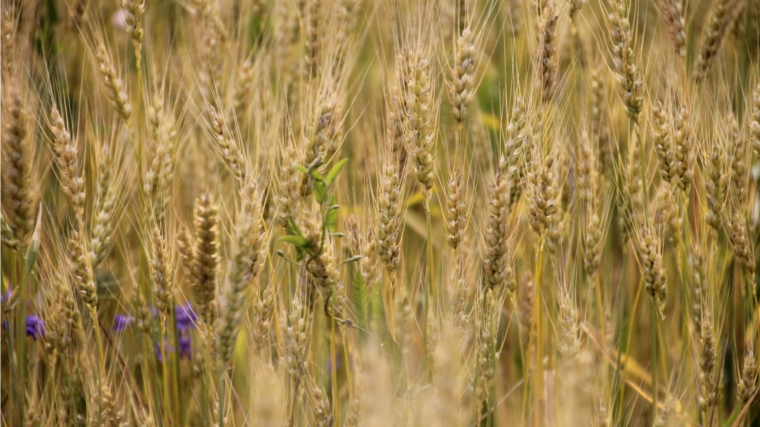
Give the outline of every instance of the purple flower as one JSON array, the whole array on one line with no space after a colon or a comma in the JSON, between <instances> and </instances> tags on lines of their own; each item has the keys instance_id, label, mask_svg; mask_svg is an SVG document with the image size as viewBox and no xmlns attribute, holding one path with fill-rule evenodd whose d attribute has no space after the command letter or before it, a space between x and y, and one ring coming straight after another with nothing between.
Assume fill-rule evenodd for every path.
<instances>
[{"instance_id":1,"label":"purple flower","mask_svg":"<svg viewBox=\"0 0 760 427\"><path fill-rule=\"evenodd\" d=\"M197 321L197 314L193 311L191 306L189 302L184 305L176 305L176 317L177 329L181 332L187 332L191 329L195 329L195 324Z\"/></svg>"},{"instance_id":2,"label":"purple flower","mask_svg":"<svg viewBox=\"0 0 760 427\"><path fill-rule=\"evenodd\" d=\"M156 351L156 355L158 362L163 362L162 351L162 349L159 343L155 343ZM169 344L168 339L165 339L164 342L165 347L164 350L166 352L167 356L174 351L173 347Z\"/></svg>"},{"instance_id":3,"label":"purple flower","mask_svg":"<svg viewBox=\"0 0 760 427\"><path fill-rule=\"evenodd\" d=\"M26 319L26 335L32 337L36 341L39 336L45 336L45 326L43 320L36 315L29 315Z\"/></svg>"},{"instance_id":4,"label":"purple flower","mask_svg":"<svg viewBox=\"0 0 760 427\"><path fill-rule=\"evenodd\" d=\"M181 335L188 333L191 330L195 328L198 317L188 301L185 305L176 305L176 321L177 329ZM114 318L113 330L117 332L122 332L134 323L134 317L124 314L116 314ZM154 318L158 317L158 310L154 307L148 307Z\"/></svg>"},{"instance_id":5,"label":"purple flower","mask_svg":"<svg viewBox=\"0 0 760 427\"><path fill-rule=\"evenodd\" d=\"M192 342L190 336L179 336L179 344L180 358L185 358L190 360L192 356Z\"/></svg>"},{"instance_id":6,"label":"purple flower","mask_svg":"<svg viewBox=\"0 0 760 427\"><path fill-rule=\"evenodd\" d=\"M134 317L127 315L117 314L114 318L113 326L113 330L117 332L122 332L129 326L134 322Z\"/></svg>"},{"instance_id":7,"label":"purple flower","mask_svg":"<svg viewBox=\"0 0 760 427\"><path fill-rule=\"evenodd\" d=\"M180 358L185 358L190 360L192 356L192 344L191 337L187 335L180 335L179 340L179 350ZM170 345L168 339L164 340L165 346L165 351L167 356L175 351L174 347ZM161 346L156 342L156 355L158 362L163 362L162 351Z\"/></svg>"}]
</instances>

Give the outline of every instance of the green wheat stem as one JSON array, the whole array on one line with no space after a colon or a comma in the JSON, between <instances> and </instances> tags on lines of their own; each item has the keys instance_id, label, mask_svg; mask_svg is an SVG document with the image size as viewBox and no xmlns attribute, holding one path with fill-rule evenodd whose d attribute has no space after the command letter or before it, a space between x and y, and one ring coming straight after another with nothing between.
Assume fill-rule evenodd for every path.
<instances>
[{"instance_id":1,"label":"green wheat stem","mask_svg":"<svg viewBox=\"0 0 760 427\"><path fill-rule=\"evenodd\" d=\"M162 369L162 391L164 410L163 412L165 421L169 425L171 421L170 410L172 406L170 400L170 387L168 367L168 361L166 345L166 315L161 312L159 321L160 323L160 345Z\"/></svg>"},{"instance_id":2,"label":"green wheat stem","mask_svg":"<svg viewBox=\"0 0 760 427\"><path fill-rule=\"evenodd\" d=\"M11 369L11 376L15 378L13 389L14 391L14 399L18 406L18 418L20 425L24 422L25 408L25 400L27 371L25 362L26 358L25 326L26 310L26 282L25 277L19 280L19 271L25 276L23 267L25 263L23 252L24 250L20 249L15 252L12 275L14 282L18 283L18 290L20 297L20 302L18 307L15 311L15 320L13 324L13 328L9 328L7 335L11 345L9 348L14 348L12 345L14 341L18 343L15 363L10 363ZM19 339L14 340L13 335Z\"/></svg>"},{"instance_id":3,"label":"green wheat stem","mask_svg":"<svg viewBox=\"0 0 760 427\"><path fill-rule=\"evenodd\" d=\"M533 320L536 330L536 374L534 378L534 390L537 405L540 406L540 396L543 394L542 351L541 298L541 282L543 269L545 236L541 235L539 240L538 247L537 261L536 263L534 277L536 277L535 284L535 293L533 313ZM537 414L534 418L534 422L537 427L540 423L537 406Z\"/></svg>"},{"instance_id":4,"label":"green wheat stem","mask_svg":"<svg viewBox=\"0 0 760 427\"><path fill-rule=\"evenodd\" d=\"M658 377L657 354L658 314L656 313L657 309L653 301L650 301L650 327L651 325L650 334L651 357L652 375L652 396L653 402L652 406L653 410L653 419L656 420L657 416L658 388Z\"/></svg>"},{"instance_id":5,"label":"green wheat stem","mask_svg":"<svg viewBox=\"0 0 760 427\"><path fill-rule=\"evenodd\" d=\"M333 418L336 425L340 425L339 417L340 417L339 403L338 388L337 365L337 361L336 342L337 338L336 331L336 320L332 315L330 318L331 329L330 334L330 343L331 371L331 378L332 386L331 386L333 405Z\"/></svg>"},{"instance_id":6,"label":"green wheat stem","mask_svg":"<svg viewBox=\"0 0 760 427\"><path fill-rule=\"evenodd\" d=\"M219 415L219 420L218 427L224 427L224 402L226 385L225 378L226 374L226 370L223 366L222 368L220 368L218 384L219 403L218 407Z\"/></svg>"},{"instance_id":7,"label":"green wheat stem","mask_svg":"<svg viewBox=\"0 0 760 427\"><path fill-rule=\"evenodd\" d=\"M179 394L180 387L179 382L181 381L180 362L181 356L180 351L174 351L174 357L172 373L173 375L171 379L173 398L172 402L175 412L175 418L178 422L182 422L182 407L180 393ZM171 309L171 323L173 326L173 336L175 348L179 349L179 331L176 324L176 307L172 300Z\"/></svg>"}]
</instances>

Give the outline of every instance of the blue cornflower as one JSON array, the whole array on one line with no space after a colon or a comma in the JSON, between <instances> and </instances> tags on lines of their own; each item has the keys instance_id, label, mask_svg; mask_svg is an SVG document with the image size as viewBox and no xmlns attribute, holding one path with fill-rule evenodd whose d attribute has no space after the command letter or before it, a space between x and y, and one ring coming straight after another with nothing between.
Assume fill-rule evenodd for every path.
<instances>
[{"instance_id":1,"label":"blue cornflower","mask_svg":"<svg viewBox=\"0 0 760 427\"><path fill-rule=\"evenodd\" d=\"M35 314L27 316L26 321L26 335L32 337L35 341L39 336L45 337L45 326L43 320L36 315Z\"/></svg>"},{"instance_id":2,"label":"blue cornflower","mask_svg":"<svg viewBox=\"0 0 760 427\"><path fill-rule=\"evenodd\" d=\"M179 336L179 344L180 358L185 358L189 360L192 358L192 342L190 336Z\"/></svg>"},{"instance_id":3,"label":"blue cornflower","mask_svg":"<svg viewBox=\"0 0 760 427\"><path fill-rule=\"evenodd\" d=\"M113 330L117 332L122 332L129 326L134 322L134 317L127 315L117 314L114 318L113 326Z\"/></svg>"},{"instance_id":4,"label":"blue cornflower","mask_svg":"<svg viewBox=\"0 0 760 427\"><path fill-rule=\"evenodd\" d=\"M157 342L155 346L156 355L158 362L163 362L162 351L160 344ZM164 339L165 348L166 349L164 349L167 354L167 356L174 351L173 347L170 345L168 339Z\"/></svg>"},{"instance_id":5,"label":"blue cornflower","mask_svg":"<svg viewBox=\"0 0 760 427\"><path fill-rule=\"evenodd\" d=\"M175 306L177 330L182 334L186 333L195 328L198 317L189 302L183 305L179 305ZM116 314L114 318L113 331L122 332L134 322L134 317L124 314ZM153 307L149 307L150 311L154 317L158 317L158 311Z\"/></svg>"},{"instance_id":6,"label":"blue cornflower","mask_svg":"<svg viewBox=\"0 0 760 427\"><path fill-rule=\"evenodd\" d=\"M34 314L26 317L26 321L25 328L26 335L32 337L36 341L39 336L45 337L45 325L43 320ZM3 321L2 324L2 329L5 330L7 329L7 322Z\"/></svg>"},{"instance_id":7,"label":"blue cornflower","mask_svg":"<svg viewBox=\"0 0 760 427\"><path fill-rule=\"evenodd\" d=\"M183 305L179 305L175 306L176 325L178 333L178 345L180 358L191 359L192 355L192 340L189 332L196 327L198 317L189 302ZM134 323L134 317L123 314L118 314L114 316L113 330L117 332L122 332ZM155 349L157 358L159 362L163 361L160 344L156 342ZM174 352L175 350L166 339L165 344L165 350L167 354ZM156 318L159 314L154 307L149 307L152 313Z\"/></svg>"},{"instance_id":8,"label":"blue cornflower","mask_svg":"<svg viewBox=\"0 0 760 427\"><path fill-rule=\"evenodd\" d=\"M190 360L192 357L192 343L190 335L181 335L179 338L179 350L180 358L184 358ZM162 352L159 343L156 343L155 347L156 355L158 362L163 362ZM174 347L170 345L168 339L165 339L165 351L167 356L175 351Z\"/></svg>"},{"instance_id":9,"label":"blue cornflower","mask_svg":"<svg viewBox=\"0 0 760 427\"><path fill-rule=\"evenodd\" d=\"M183 305L176 305L176 317L177 329L181 332L187 332L191 329L195 329L195 324L197 321L197 315L192 309L189 302Z\"/></svg>"}]
</instances>

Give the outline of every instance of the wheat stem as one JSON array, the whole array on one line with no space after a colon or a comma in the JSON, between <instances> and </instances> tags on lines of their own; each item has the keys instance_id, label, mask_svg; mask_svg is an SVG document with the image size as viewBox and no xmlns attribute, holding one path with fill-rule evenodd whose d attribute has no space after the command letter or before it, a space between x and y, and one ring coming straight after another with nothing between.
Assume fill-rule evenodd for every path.
<instances>
[{"instance_id":1,"label":"wheat stem","mask_svg":"<svg viewBox=\"0 0 760 427\"><path fill-rule=\"evenodd\" d=\"M538 243L534 276L535 278L535 301L533 311L533 320L536 330L535 344L536 348L536 355L535 359L536 367L536 371L534 377L534 391L536 398L536 407L535 426L540 425L540 397L543 393L543 371L542 366L543 360L542 343L542 331L541 288L544 257L544 236L541 235Z\"/></svg>"},{"instance_id":2,"label":"wheat stem","mask_svg":"<svg viewBox=\"0 0 760 427\"><path fill-rule=\"evenodd\" d=\"M160 330L160 346L162 370L162 389L163 405L164 409L163 414L165 423L170 424L171 422L170 411L171 405L169 377L168 372L168 355L166 347L166 317L164 313L159 314Z\"/></svg>"},{"instance_id":3,"label":"wheat stem","mask_svg":"<svg viewBox=\"0 0 760 427\"><path fill-rule=\"evenodd\" d=\"M19 277L18 272L21 271L21 278L18 292L20 292L20 305L16 311L16 317L14 327L14 335L19 338L16 340L18 351L15 365L17 369L19 384L16 397L19 410L19 425L22 425L26 410L26 400L24 395L27 390L28 367L26 362L27 352L25 337L23 331L26 323L28 294L28 280L25 267L26 263L26 256L21 252L16 252L16 257L17 262L14 266L16 279Z\"/></svg>"},{"instance_id":4,"label":"wheat stem","mask_svg":"<svg viewBox=\"0 0 760 427\"><path fill-rule=\"evenodd\" d=\"M652 402L653 419L657 420L657 403L659 391L658 388L658 379L657 352L658 316L655 312L656 310L654 301L650 301L650 333L651 339L650 343L651 349L652 383L652 394L653 404Z\"/></svg>"},{"instance_id":5,"label":"wheat stem","mask_svg":"<svg viewBox=\"0 0 760 427\"><path fill-rule=\"evenodd\" d=\"M340 415L338 391L337 363L336 342L337 338L336 331L336 321L334 317L331 317L330 321L331 325L330 338L330 354L332 366L331 375L332 386L331 384L332 397L333 417L335 425L340 425Z\"/></svg>"}]
</instances>

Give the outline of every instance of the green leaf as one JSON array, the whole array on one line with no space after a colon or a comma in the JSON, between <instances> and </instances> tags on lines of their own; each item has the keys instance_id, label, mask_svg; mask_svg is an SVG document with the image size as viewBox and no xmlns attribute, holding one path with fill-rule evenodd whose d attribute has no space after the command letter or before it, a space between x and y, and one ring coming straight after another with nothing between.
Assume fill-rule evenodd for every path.
<instances>
[{"instance_id":1,"label":"green leaf","mask_svg":"<svg viewBox=\"0 0 760 427\"><path fill-rule=\"evenodd\" d=\"M390 357L393 368L393 372L395 373L394 386L397 394L401 394L400 392L404 390L406 385L405 376L405 368L403 362L403 353L401 348L393 338L390 333L387 333L384 340L384 346Z\"/></svg>"},{"instance_id":2,"label":"green leaf","mask_svg":"<svg viewBox=\"0 0 760 427\"><path fill-rule=\"evenodd\" d=\"M357 261L361 260L362 256L358 255L347 259L345 259L339 263L339 265L357 262Z\"/></svg>"},{"instance_id":3,"label":"green leaf","mask_svg":"<svg viewBox=\"0 0 760 427\"><path fill-rule=\"evenodd\" d=\"M319 169L313 168L310 173L311 173L311 176L315 178L318 181L322 181L326 180L324 178L318 170Z\"/></svg>"},{"instance_id":4,"label":"green leaf","mask_svg":"<svg viewBox=\"0 0 760 427\"><path fill-rule=\"evenodd\" d=\"M300 229L295 222L291 219L290 219L286 228L286 232L287 231L289 235L299 236L303 236L303 234Z\"/></svg>"},{"instance_id":5,"label":"green leaf","mask_svg":"<svg viewBox=\"0 0 760 427\"><path fill-rule=\"evenodd\" d=\"M362 329L367 330L368 326L369 310L369 296L367 284L365 279L359 270L357 268L353 282L353 293L354 305L358 324Z\"/></svg>"},{"instance_id":6,"label":"green leaf","mask_svg":"<svg viewBox=\"0 0 760 427\"><path fill-rule=\"evenodd\" d=\"M306 168L301 166L293 166L293 169L297 171L299 171L303 173L308 174L309 172L310 171Z\"/></svg>"},{"instance_id":7,"label":"green leaf","mask_svg":"<svg viewBox=\"0 0 760 427\"><path fill-rule=\"evenodd\" d=\"M382 294L382 282L379 281L372 286L369 303L370 316L368 323L373 334L380 338L383 344L383 348L390 358L393 365L395 374L394 379L394 386L397 392L401 390L405 390L405 373L402 350L389 331L386 319L386 314Z\"/></svg>"},{"instance_id":8,"label":"green leaf","mask_svg":"<svg viewBox=\"0 0 760 427\"><path fill-rule=\"evenodd\" d=\"M333 204L328 210L325 217L325 227L330 231L336 231L337 227L338 217L338 209L335 204L336 198L334 195L332 200Z\"/></svg>"},{"instance_id":9,"label":"green leaf","mask_svg":"<svg viewBox=\"0 0 760 427\"><path fill-rule=\"evenodd\" d=\"M42 214L43 210L42 208L42 204L40 204L39 212L37 221L28 250L26 258L25 272L24 270L25 277L29 277L32 272L33 271L38 254L41 238Z\"/></svg>"},{"instance_id":10,"label":"green leaf","mask_svg":"<svg viewBox=\"0 0 760 427\"><path fill-rule=\"evenodd\" d=\"M382 286L374 285L370 295L370 320L369 322L372 329L376 334L382 336L385 332L386 326L385 313L381 290Z\"/></svg>"},{"instance_id":11,"label":"green leaf","mask_svg":"<svg viewBox=\"0 0 760 427\"><path fill-rule=\"evenodd\" d=\"M324 203L327 199L328 195L327 194L327 187L323 181L316 181L314 184L314 192L316 201L320 204Z\"/></svg>"},{"instance_id":12,"label":"green leaf","mask_svg":"<svg viewBox=\"0 0 760 427\"><path fill-rule=\"evenodd\" d=\"M325 180L328 184L331 184L335 179L345 165L348 160L349 159L345 158L339 161L331 168L326 177Z\"/></svg>"},{"instance_id":13,"label":"green leaf","mask_svg":"<svg viewBox=\"0 0 760 427\"><path fill-rule=\"evenodd\" d=\"M25 273L28 278L34 269L36 261L38 255L40 240L33 238L28 250L26 260Z\"/></svg>"},{"instance_id":14,"label":"green leaf","mask_svg":"<svg viewBox=\"0 0 760 427\"><path fill-rule=\"evenodd\" d=\"M302 236L287 235L280 237L281 241L293 244L295 246L298 248L305 249L311 248L312 246L311 242Z\"/></svg>"}]
</instances>

